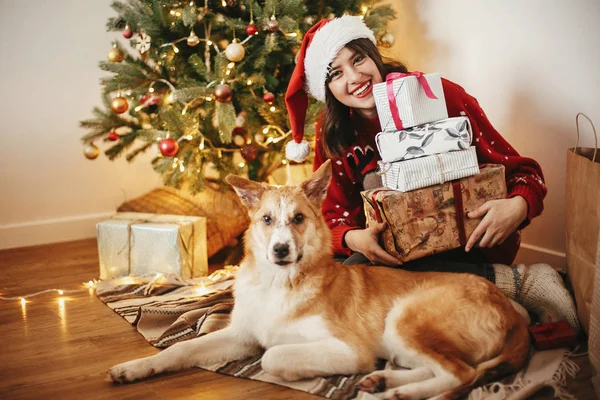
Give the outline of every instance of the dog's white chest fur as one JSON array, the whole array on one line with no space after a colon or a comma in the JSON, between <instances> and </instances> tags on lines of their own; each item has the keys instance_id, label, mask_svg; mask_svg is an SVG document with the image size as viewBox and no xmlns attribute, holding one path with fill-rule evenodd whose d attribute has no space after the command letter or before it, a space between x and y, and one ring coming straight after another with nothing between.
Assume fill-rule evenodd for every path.
<instances>
[{"instance_id":1,"label":"dog's white chest fur","mask_svg":"<svg viewBox=\"0 0 600 400\"><path fill-rule=\"evenodd\" d=\"M297 308L302 302L300 296L294 297L290 296L289 289L285 288L282 281L286 277L275 275L270 283L264 282L252 282L249 276L243 276L236 277L236 289L235 293L236 303L232 317L232 324L239 324L246 330L252 333L263 347L268 348L278 345L287 344L309 342L322 339L331 338L331 334L327 328L322 317L318 315L314 315L298 318L294 314Z\"/></svg>"}]
</instances>

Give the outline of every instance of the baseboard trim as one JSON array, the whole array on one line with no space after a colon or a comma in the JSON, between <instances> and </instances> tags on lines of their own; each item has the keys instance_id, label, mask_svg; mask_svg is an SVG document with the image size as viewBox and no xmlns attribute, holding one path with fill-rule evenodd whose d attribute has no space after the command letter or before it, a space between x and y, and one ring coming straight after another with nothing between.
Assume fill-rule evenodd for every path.
<instances>
[{"instance_id":1,"label":"baseboard trim","mask_svg":"<svg viewBox=\"0 0 600 400\"><path fill-rule=\"evenodd\" d=\"M0 249L5 249L76 240L88 238L96 236L96 223L109 217L115 214L113 212L98 213L71 217L49 219L13 224L0 225Z\"/></svg>"},{"instance_id":2,"label":"baseboard trim","mask_svg":"<svg viewBox=\"0 0 600 400\"><path fill-rule=\"evenodd\" d=\"M515 260L515 263L522 263L527 265L537 263L546 263L552 266L559 271L566 271L567 266L566 253L560 252L546 248L525 243L521 243L520 249Z\"/></svg>"}]
</instances>

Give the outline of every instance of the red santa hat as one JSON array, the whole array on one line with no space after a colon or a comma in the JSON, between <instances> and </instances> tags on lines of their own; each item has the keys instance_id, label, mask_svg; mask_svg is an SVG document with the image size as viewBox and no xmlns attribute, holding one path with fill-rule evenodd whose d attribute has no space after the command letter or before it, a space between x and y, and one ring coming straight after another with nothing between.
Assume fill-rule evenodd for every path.
<instances>
[{"instance_id":1,"label":"red santa hat","mask_svg":"<svg viewBox=\"0 0 600 400\"><path fill-rule=\"evenodd\" d=\"M293 140L286 144L286 157L291 160L301 162L310 154L310 148L308 142L303 139L305 118L308 105L307 92L320 102L325 102L325 84L330 65L341 49L348 43L355 39L366 38L376 43L374 34L359 16L346 15L332 20L323 19L310 28L304 36L297 58L297 62L288 86L285 97L292 133Z\"/></svg>"}]
</instances>

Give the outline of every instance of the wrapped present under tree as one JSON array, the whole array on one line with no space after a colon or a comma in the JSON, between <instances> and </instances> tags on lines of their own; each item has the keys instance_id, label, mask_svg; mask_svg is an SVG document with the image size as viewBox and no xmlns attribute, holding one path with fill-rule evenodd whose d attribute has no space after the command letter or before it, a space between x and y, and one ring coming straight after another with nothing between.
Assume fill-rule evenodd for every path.
<instances>
[{"instance_id":1,"label":"wrapped present under tree","mask_svg":"<svg viewBox=\"0 0 600 400\"><path fill-rule=\"evenodd\" d=\"M206 218L176 215L165 215L129 212L130 213L118 213L110 219L97 224L97 232L100 268L100 279L106 279L130 275L145 275L161 273L166 274L176 274L184 278L194 278L207 275L208 271L206 227Z\"/></svg>"}]
</instances>

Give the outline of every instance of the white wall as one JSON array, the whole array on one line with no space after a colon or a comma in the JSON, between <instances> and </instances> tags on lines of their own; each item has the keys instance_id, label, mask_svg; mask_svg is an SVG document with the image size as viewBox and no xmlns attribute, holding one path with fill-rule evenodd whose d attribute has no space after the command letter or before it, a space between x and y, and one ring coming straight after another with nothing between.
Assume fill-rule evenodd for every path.
<instances>
[{"instance_id":1,"label":"white wall","mask_svg":"<svg viewBox=\"0 0 600 400\"><path fill-rule=\"evenodd\" d=\"M545 202L545 211L523 234L525 246L521 259L544 259L564 265L564 231L566 150L575 145L575 114L583 111L600 125L600 2L596 0L393 0L399 18L392 23L390 30L396 36L396 43L388 53L407 62L410 69L437 72L461 85L478 100L493 124L521 154L536 159L542 166L549 192ZM586 125L583 145L593 146L591 129Z\"/></svg>"},{"instance_id":2,"label":"white wall","mask_svg":"<svg viewBox=\"0 0 600 400\"><path fill-rule=\"evenodd\" d=\"M99 79L105 73L97 67L98 61L105 60L113 39L120 35L106 32L105 23L109 17L115 15L110 6L111 1L79 1L75 0L37 1L3 0L0 4L0 109L0 248L14 247L94 236L96 221L112 213L123 200L142 194L160 183L149 162L151 154L145 155L130 165L123 159L110 163L104 155L93 161L86 160L79 139L85 131L78 127L78 120L89 118L93 107L102 103ZM106 146L101 142L97 142L101 149Z\"/></svg>"},{"instance_id":3,"label":"white wall","mask_svg":"<svg viewBox=\"0 0 600 400\"><path fill-rule=\"evenodd\" d=\"M104 73L97 68L97 61L105 59L112 39L120 35L106 33L105 22L113 13L108 1L47 0L33 1L5 0L0 3L0 82L4 92L0 99L0 189L0 248L94 236L94 221L111 213L125 199L139 195L161 183L149 164L150 154L127 166L127 161L109 162L104 156L90 162L83 157L79 138L83 133L77 121L89 117L93 106L101 104L99 79ZM538 159L544 171L549 190L544 213L525 231L524 242L536 260L540 257L537 247L548 257L560 263L564 247L564 224L565 152L574 142L574 115L583 110L600 125L600 3L596 0L392 0L399 17L390 27L397 40L390 53L404 60L413 70L436 71L457 82L478 99L492 122L521 154ZM589 136L582 141L589 146L592 142Z\"/></svg>"}]
</instances>

